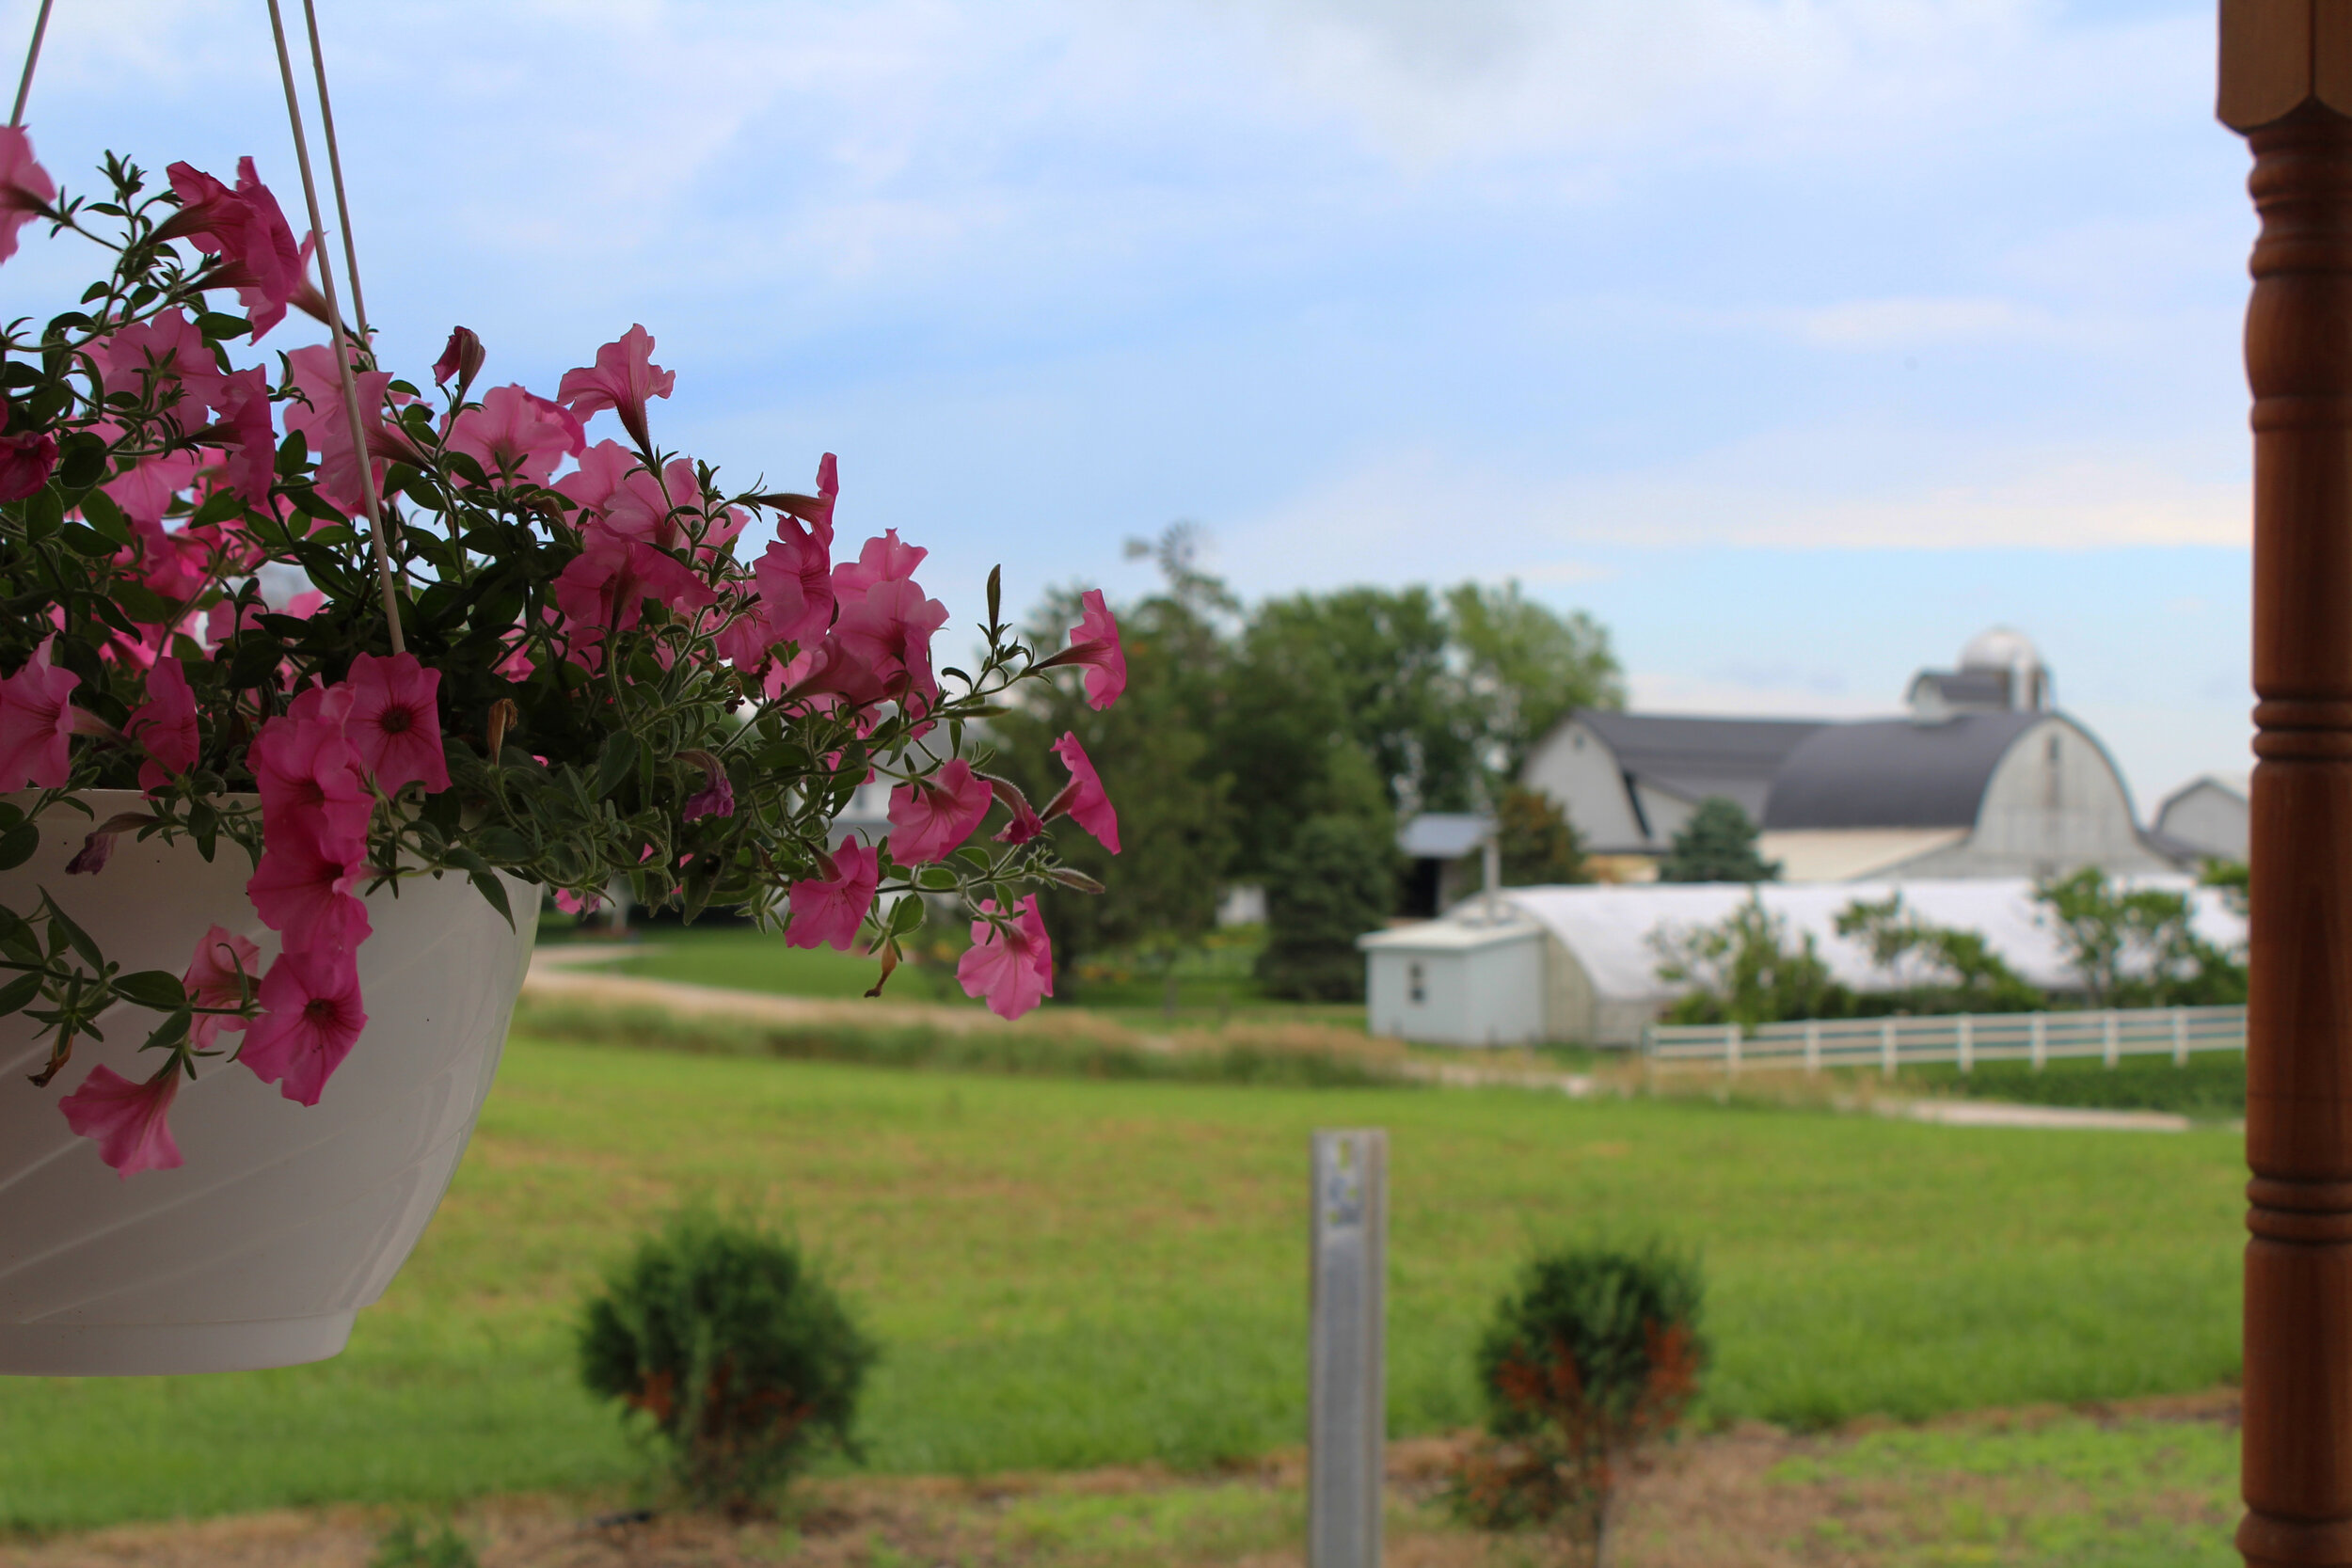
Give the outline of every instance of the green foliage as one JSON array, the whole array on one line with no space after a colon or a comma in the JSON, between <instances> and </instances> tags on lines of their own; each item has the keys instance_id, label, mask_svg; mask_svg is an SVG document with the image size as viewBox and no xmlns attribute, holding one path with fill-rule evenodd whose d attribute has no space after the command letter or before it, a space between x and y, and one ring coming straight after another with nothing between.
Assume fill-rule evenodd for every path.
<instances>
[{"instance_id":1,"label":"green foliage","mask_svg":"<svg viewBox=\"0 0 2352 1568\"><path fill-rule=\"evenodd\" d=\"M405 1515L378 1539L376 1550L370 1560L370 1568L478 1568L479 1557L470 1543L445 1518L429 1535L417 1518Z\"/></svg>"},{"instance_id":2,"label":"green foliage","mask_svg":"<svg viewBox=\"0 0 2352 1568\"><path fill-rule=\"evenodd\" d=\"M2038 1010L2050 1006L2046 995L2010 968L1980 932L1932 926L1905 909L1899 891L1878 903L1856 899L1836 917L1837 934L1862 942L1878 968L1912 982L1892 992L1870 997L1871 1006L1917 1014L1988 1013Z\"/></svg>"},{"instance_id":3,"label":"green foliage","mask_svg":"<svg viewBox=\"0 0 2352 1568\"><path fill-rule=\"evenodd\" d=\"M1399 591L1361 588L1267 601L1251 616L1234 650L1232 678L1217 727L1218 750L1232 768L1237 816L1237 871L1269 877L1300 824L1312 816L1470 810L1497 798L1534 743L1572 707L1621 705L1623 691L1606 632L1583 614L1562 616L1524 599L1515 584L1497 590L1465 583L1438 595L1421 586Z\"/></svg>"},{"instance_id":4,"label":"green foliage","mask_svg":"<svg viewBox=\"0 0 2352 1568\"><path fill-rule=\"evenodd\" d=\"M2246 968L2236 956L2197 935L2192 924L2193 910L2186 895L2156 889L2118 887L2099 867L2087 866L2068 876L2043 879L2033 895L2081 981L2086 1004L2093 1008L2236 1004L2247 1000Z\"/></svg>"},{"instance_id":5,"label":"green foliage","mask_svg":"<svg viewBox=\"0 0 2352 1568\"><path fill-rule=\"evenodd\" d=\"M1666 882L1756 882L1779 879L1781 864L1764 861L1756 849L1758 830L1737 802L1723 797L1710 797L1702 801L1673 840L1659 867L1659 880Z\"/></svg>"},{"instance_id":6,"label":"green foliage","mask_svg":"<svg viewBox=\"0 0 2352 1568\"><path fill-rule=\"evenodd\" d=\"M2201 1121L2223 1121L2244 1117L2247 1106L2246 1056L2242 1051L2194 1052L2184 1066L2166 1055L2124 1055L2112 1069L2096 1059L2071 1058L2051 1061L2038 1073L2027 1063L2011 1061L1978 1062L1967 1074L1943 1063L1903 1068L1900 1077L1907 1086L1930 1093L2077 1108L2157 1111L2180 1114Z\"/></svg>"},{"instance_id":7,"label":"green foliage","mask_svg":"<svg viewBox=\"0 0 2352 1568\"><path fill-rule=\"evenodd\" d=\"M1276 864L1266 888L1268 943L1258 963L1258 977L1268 994L1303 1000L1351 1001L1363 996L1365 964L1356 939L1381 927L1394 901L1398 859L1390 824L1386 819L1325 816L1302 823L1290 848Z\"/></svg>"},{"instance_id":8,"label":"green foliage","mask_svg":"<svg viewBox=\"0 0 2352 1568\"><path fill-rule=\"evenodd\" d=\"M794 1243L752 1222L725 1220L691 1207L672 1214L585 1304L579 1332L581 1381L593 1395L620 1402L648 1423L671 1452L675 1477L691 1500L740 1513L764 1501L825 1446L858 1454L852 1429L859 1393L878 1351Z\"/></svg>"},{"instance_id":9,"label":"green foliage","mask_svg":"<svg viewBox=\"0 0 2352 1568\"><path fill-rule=\"evenodd\" d=\"M1579 834L1555 801L1541 792L1516 784L1503 788L1496 807L1502 883L1505 886L1530 886L1590 881Z\"/></svg>"},{"instance_id":10,"label":"green foliage","mask_svg":"<svg viewBox=\"0 0 2352 1568\"><path fill-rule=\"evenodd\" d=\"M1496 588L1465 582L1445 594L1451 641L1461 657L1463 683L1484 738L1495 753L1486 762L1495 777L1515 780L1533 749L1568 714L1580 708L1622 708L1625 686L1605 628L1585 611L1563 616L1524 598L1516 580Z\"/></svg>"},{"instance_id":11,"label":"green foliage","mask_svg":"<svg viewBox=\"0 0 2352 1568\"><path fill-rule=\"evenodd\" d=\"M2221 888L2230 907L2241 917L2248 915L2250 895L2250 867L2245 860L2208 859L2202 863L2198 879L2200 885Z\"/></svg>"},{"instance_id":12,"label":"green foliage","mask_svg":"<svg viewBox=\"0 0 2352 1568\"><path fill-rule=\"evenodd\" d=\"M1543 1251L1529 1261L1479 1341L1474 1363L1490 1440L1467 1455L1454 1492L1458 1510L1474 1523L1492 1529L1549 1524L1600 1559L1613 1496L1645 1448L1669 1435L1695 1397L1708 1353L1699 1326L1704 1287L1696 1260L1654 1243L1638 1248L1592 1243Z\"/></svg>"},{"instance_id":13,"label":"green foliage","mask_svg":"<svg viewBox=\"0 0 2352 1568\"><path fill-rule=\"evenodd\" d=\"M1669 1020L1677 1023L1735 1022L1744 1027L1788 1020L1844 1017L1854 1010L1854 998L1833 979L1810 932L1791 945L1786 921L1767 909L1754 894L1720 923L1681 929L1661 927L1647 939L1659 960L1657 974L1666 982L1692 988L1670 1009Z\"/></svg>"}]
</instances>

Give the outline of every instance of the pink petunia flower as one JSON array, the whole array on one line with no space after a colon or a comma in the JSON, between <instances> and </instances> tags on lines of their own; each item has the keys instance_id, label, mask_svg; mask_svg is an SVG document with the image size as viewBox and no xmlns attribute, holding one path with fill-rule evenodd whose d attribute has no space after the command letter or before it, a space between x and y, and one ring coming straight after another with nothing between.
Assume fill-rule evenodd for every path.
<instances>
[{"instance_id":1,"label":"pink petunia flower","mask_svg":"<svg viewBox=\"0 0 2352 1568\"><path fill-rule=\"evenodd\" d=\"M134 1083L102 1065L94 1068L76 1091L60 1099L59 1108L72 1132L98 1140L102 1159L123 1179L137 1171L178 1167L184 1162L166 1121L183 1076L179 1061L175 1057L144 1083Z\"/></svg>"},{"instance_id":2,"label":"pink petunia flower","mask_svg":"<svg viewBox=\"0 0 2352 1568\"><path fill-rule=\"evenodd\" d=\"M317 466L313 483L319 495L344 513L356 515L365 510L365 496L333 351L323 343L294 350L286 356L294 387L302 396L283 404L282 422L287 434L301 433ZM363 433L380 428L392 372L354 369L355 388L360 409ZM372 466L380 487L382 462L372 458Z\"/></svg>"},{"instance_id":3,"label":"pink petunia flower","mask_svg":"<svg viewBox=\"0 0 2352 1568\"><path fill-rule=\"evenodd\" d=\"M285 1099L315 1106L326 1082L354 1046L366 1023L354 953L347 949L294 948L281 954L262 979L259 995L262 1014L253 1022L238 1058L264 1082L278 1082Z\"/></svg>"},{"instance_id":4,"label":"pink petunia flower","mask_svg":"<svg viewBox=\"0 0 2352 1568\"><path fill-rule=\"evenodd\" d=\"M653 546L620 535L596 522L584 534L582 551L557 577L553 594L577 659L583 646L593 648L609 630L626 630L641 623L644 602L652 598L679 612L693 613L716 602L716 593L692 568Z\"/></svg>"},{"instance_id":5,"label":"pink petunia flower","mask_svg":"<svg viewBox=\"0 0 2352 1568\"><path fill-rule=\"evenodd\" d=\"M988 781L974 774L965 759L956 758L946 763L932 779L912 782L892 788L887 816L893 829L887 840L894 860L902 866L943 861L976 831L988 813L993 796Z\"/></svg>"},{"instance_id":6,"label":"pink petunia flower","mask_svg":"<svg viewBox=\"0 0 2352 1568\"><path fill-rule=\"evenodd\" d=\"M183 986L191 1003L199 1007L239 1007L252 995L261 974L260 951L256 943L215 924L204 934L183 977ZM231 1014L198 1014L192 1020L189 1037L195 1050L209 1049L221 1032L243 1032L251 1021Z\"/></svg>"},{"instance_id":7,"label":"pink petunia flower","mask_svg":"<svg viewBox=\"0 0 2352 1568\"><path fill-rule=\"evenodd\" d=\"M275 477L277 443L267 375L259 366L224 375L220 398L213 406L230 436L223 464L228 485L251 506L265 507ZM361 503L355 497L350 509L357 511Z\"/></svg>"},{"instance_id":8,"label":"pink petunia flower","mask_svg":"<svg viewBox=\"0 0 2352 1568\"><path fill-rule=\"evenodd\" d=\"M831 623L834 608L825 547L789 516L778 519L778 536L753 565L757 593L727 630L725 653L732 662L742 668L756 667L771 648L787 641L804 649L813 645Z\"/></svg>"},{"instance_id":9,"label":"pink petunia flower","mask_svg":"<svg viewBox=\"0 0 2352 1568\"><path fill-rule=\"evenodd\" d=\"M175 777L194 767L201 749L196 705L182 664L176 657L159 657L147 675L147 701L130 716L124 733L147 752L137 777L142 789L152 795Z\"/></svg>"},{"instance_id":10,"label":"pink petunia flower","mask_svg":"<svg viewBox=\"0 0 2352 1568\"><path fill-rule=\"evenodd\" d=\"M0 436L0 502L21 501L36 494L45 486L56 463L58 447L55 434L44 433Z\"/></svg>"},{"instance_id":11,"label":"pink petunia flower","mask_svg":"<svg viewBox=\"0 0 2352 1568\"><path fill-rule=\"evenodd\" d=\"M247 898L262 920L295 946L355 951L373 932L364 904L355 894L364 866L331 853L305 825L282 824L273 835L266 821L264 848L256 870L246 884Z\"/></svg>"},{"instance_id":12,"label":"pink petunia flower","mask_svg":"<svg viewBox=\"0 0 2352 1568\"><path fill-rule=\"evenodd\" d=\"M0 127L0 261L4 261L17 252L19 231L56 198L56 182L35 159L28 134L20 126Z\"/></svg>"},{"instance_id":13,"label":"pink petunia flower","mask_svg":"<svg viewBox=\"0 0 2352 1568\"><path fill-rule=\"evenodd\" d=\"M251 318L251 337L256 341L283 319L288 304L305 285L312 241L307 236L298 246L273 194L259 180L252 158L239 160L237 186L232 190L183 162L171 165L166 172L183 207L157 230L158 238L189 238L230 263L221 281L234 284Z\"/></svg>"},{"instance_id":14,"label":"pink petunia flower","mask_svg":"<svg viewBox=\"0 0 2352 1568\"><path fill-rule=\"evenodd\" d=\"M1071 645L1056 662L1076 663L1087 667L1084 681L1089 705L1097 710L1106 709L1124 692L1128 677L1118 625L1099 590L1089 590L1082 596L1082 623L1071 632Z\"/></svg>"},{"instance_id":15,"label":"pink petunia flower","mask_svg":"<svg viewBox=\"0 0 2352 1568\"><path fill-rule=\"evenodd\" d=\"M554 900L559 910L577 916L593 913L602 906L602 896L597 894L580 895L568 890L559 890L554 894Z\"/></svg>"},{"instance_id":16,"label":"pink petunia flower","mask_svg":"<svg viewBox=\"0 0 2352 1568\"><path fill-rule=\"evenodd\" d=\"M671 396L675 375L649 362L656 341L639 325L634 325L618 341L599 347L594 366L567 371L559 385L558 397L582 421L606 407L616 411L625 428L642 450L651 447L645 420L647 399Z\"/></svg>"},{"instance_id":17,"label":"pink petunia flower","mask_svg":"<svg viewBox=\"0 0 2352 1568\"><path fill-rule=\"evenodd\" d=\"M874 583L854 599L844 599L832 637L877 674L899 700L914 708L938 701L939 689L930 662L930 641L948 617L941 602L925 597L920 587L909 579L891 579Z\"/></svg>"},{"instance_id":18,"label":"pink petunia flower","mask_svg":"<svg viewBox=\"0 0 2352 1568\"><path fill-rule=\"evenodd\" d=\"M841 563L834 568L833 582L835 596L844 600L854 599L878 583L911 580L913 573L928 556L928 548L903 544L893 529L866 542L856 562Z\"/></svg>"},{"instance_id":19,"label":"pink petunia flower","mask_svg":"<svg viewBox=\"0 0 2352 1568\"><path fill-rule=\"evenodd\" d=\"M879 851L851 841L832 852L835 874L831 879L795 881L789 888L790 914L787 936L787 944L811 948L826 943L843 951L850 948L873 902L879 877Z\"/></svg>"},{"instance_id":20,"label":"pink petunia flower","mask_svg":"<svg viewBox=\"0 0 2352 1568\"><path fill-rule=\"evenodd\" d=\"M0 681L0 795L26 787L52 788L64 786L70 774L70 737L77 729L78 716L68 698L80 684L80 677L50 662L54 636L43 641L17 673Z\"/></svg>"},{"instance_id":21,"label":"pink petunia flower","mask_svg":"<svg viewBox=\"0 0 2352 1568\"><path fill-rule=\"evenodd\" d=\"M138 460L131 469L108 480L101 486L135 524L144 524L159 531L174 499L192 484L206 463L206 454L194 451L183 450L149 455Z\"/></svg>"},{"instance_id":22,"label":"pink petunia flower","mask_svg":"<svg viewBox=\"0 0 2352 1568\"><path fill-rule=\"evenodd\" d=\"M329 690L312 687L298 694L286 714L266 722L246 753L262 800L265 847L273 842L294 843L306 835L326 858L352 865L364 859L366 832L375 801L361 776L358 757L344 736L344 721L355 693L347 682Z\"/></svg>"},{"instance_id":23,"label":"pink petunia flower","mask_svg":"<svg viewBox=\"0 0 2352 1568\"><path fill-rule=\"evenodd\" d=\"M1017 788L1005 781L992 781L993 796L1007 807L1009 816L1008 823L994 836L996 842L1018 846L1036 838L1043 830L1043 820Z\"/></svg>"},{"instance_id":24,"label":"pink petunia flower","mask_svg":"<svg viewBox=\"0 0 2352 1568\"><path fill-rule=\"evenodd\" d=\"M1070 784L1057 794L1042 815L1046 821L1067 813L1115 855L1120 852L1117 816L1096 769L1073 732L1068 732L1051 747L1073 775Z\"/></svg>"},{"instance_id":25,"label":"pink petunia flower","mask_svg":"<svg viewBox=\"0 0 2352 1568\"><path fill-rule=\"evenodd\" d=\"M423 668L415 655L405 653L388 657L362 654L354 658L346 683L352 694L342 731L361 765L383 794L389 795L410 782L422 781L429 794L450 787L436 699L441 672Z\"/></svg>"},{"instance_id":26,"label":"pink petunia flower","mask_svg":"<svg viewBox=\"0 0 2352 1568\"><path fill-rule=\"evenodd\" d=\"M447 434L447 449L475 458L494 483L503 474L544 486L562 457L581 455L587 443L579 420L559 404L534 395L517 384L488 390L479 406L458 415Z\"/></svg>"},{"instance_id":27,"label":"pink petunia flower","mask_svg":"<svg viewBox=\"0 0 2352 1568\"><path fill-rule=\"evenodd\" d=\"M1053 966L1050 941L1032 895L1013 906L1014 918L1009 927L1001 927L986 920L975 920L970 930L974 945L958 960L957 976L967 995L984 1001L990 1009L1008 1021L1021 1017L1053 993ZM981 903L982 913L993 913L998 906L993 900Z\"/></svg>"},{"instance_id":28,"label":"pink petunia flower","mask_svg":"<svg viewBox=\"0 0 2352 1568\"><path fill-rule=\"evenodd\" d=\"M461 325L453 329L441 357L432 368L436 386L447 384L453 376L456 376L458 396L462 398L467 388L478 373L485 359L485 349L478 336Z\"/></svg>"},{"instance_id":29,"label":"pink petunia flower","mask_svg":"<svg viewBox=\"0 0 2352 1568\"><path fill-rule=\"evenodd\" d=\"M157 404L169 405L182 431L192 432L203 427L202 409L216 404L224 379L211 346L184 309L175 309L126 326L90 345L90 357L103 377L107 393L140 392L151 383Z\"/></svg>"}]
</instances>

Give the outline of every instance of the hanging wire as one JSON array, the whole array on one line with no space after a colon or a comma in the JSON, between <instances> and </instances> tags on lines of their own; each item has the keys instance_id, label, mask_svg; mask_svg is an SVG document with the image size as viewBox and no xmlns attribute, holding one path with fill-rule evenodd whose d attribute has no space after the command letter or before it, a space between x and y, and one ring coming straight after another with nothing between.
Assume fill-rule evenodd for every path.
<instances>
[{"instance_id":1,"label":"hanging wire","mask_svg":"<svg viewBox=\"0 0 2352 1568\"><path fill-rule=\"evenodd\" d=\"M333 193L351 291L354 319L358 339L363 345L369 340L369 326L356 255L356 245L346 197L315 8L314 0L303 0Z\"/></svg>"},{"instance_id":2,"label":"hanging wire","mask_svg":"<svg viewBox=\"0 0 2352 1568\"><path fill-rule=\"evenodd\" d=\"M293 135L312 233L321 239L316 257L342 393L359 477L392 653L397 656L406 651L379 499L365 437L365 428L349 356L356 345L344 331L332 270L324 244L324 226L278 0L267 0Z\"/></svg>"},{"instance_id":3,"label":"hanging wire","mask_svg":"<svg viewBox=\"0 0 2352 1568\"><path fill-rule=\"evenodd\" d=\"M54 0L41 0L9 121L10 128L21 127L39 55L41 48Z\"/></svg>"}]
</instances>

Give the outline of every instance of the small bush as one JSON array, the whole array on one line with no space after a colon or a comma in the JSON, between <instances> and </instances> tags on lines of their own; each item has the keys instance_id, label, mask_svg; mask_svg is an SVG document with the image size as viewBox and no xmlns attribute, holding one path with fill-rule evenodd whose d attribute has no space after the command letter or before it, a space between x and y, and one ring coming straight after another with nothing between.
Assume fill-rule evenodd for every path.
<instances>
[{"instance_id":1,"label":"small bush","mask_svg":"<svg viewBox=\"0 0 2352 1568\"><path fill-rule=\"evenodd\" d=\"M378 1539L376 1549L370 1560L370 1568L478 1568L479 1559L472 1545L446 1519L429 1535L415 1517L403 1517Z\"/></svg>"},{"instance_id":2,"label":"small bush","mask_svg":"<svg viewBox=\"0 0 2352 1568\"><path fill-rule=\"evenodd\" d=\"M1359 936L1380 928L1394 905L1398 857L1391 826L1385 818L1320 816L1307 818L1277 862L1267 886L1268 942L1256 963L1256 974L1268 996L1309 1001L1345 1002L1363 999L1365 961L1355 942Z\"/></svg>"},{"instance_id":3,"label":"small bush","mask_svg":"<svg viewBox=\"0 0 2352 1568\"><path fill-rule=\"evenodd\" d=\"M1694 1398L1708 1352L1698 1330L1703 1289L1697 1262L1654 1244L1638 1250L1594 1244L1540 1253L1526 1265L1515 1290L1503 1298L1475 1354L1477 1380L1486 1405L1488 1437L1467 1455L1455 1481L1454 1500L1463 1517L1486 1529L1546 1528L1570 1557L1605 1564L1613 1494L1645 1447L1670 1434Z\"/></svg>"},{"instance_id":4,"label":"small bush","mask_svg":"<svg viewBox=\"0 0 2352 1568\"><path fill-rule=\"evenodd\" d=\"M669 1451L675 1477L691 1502L742 1516L759 1508L827 1445L857 1456L852 1430L856 1400L877 1351L795 1244L761 1226L690 1209L674 1215L608 1278L604 1291L587 1303L579 1334L582 1379L592 1394L620 1401L649 1426Z\"/></svg>"}]
</instances>

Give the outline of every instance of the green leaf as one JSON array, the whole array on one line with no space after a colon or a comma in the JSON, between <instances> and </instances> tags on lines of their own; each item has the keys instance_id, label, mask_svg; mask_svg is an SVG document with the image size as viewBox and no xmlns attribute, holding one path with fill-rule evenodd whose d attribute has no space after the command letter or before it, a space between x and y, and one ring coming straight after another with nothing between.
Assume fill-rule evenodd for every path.
<instances>
[{"instance_id":1,"label":"green leaf","mask_svg":"<svg viewBox=\"0 0 2352 1568\"><path fill-rule=\"evenodd\" d=\"M511 927L515 927L515 918L502 882L496 875L486 872L470 875L469 880Z\"/></svg>"},{"instance_id":2,"label":"green leaf","mask_svg":"<svg viewBox=\"0 0 2352 1568\"><path fill-rule=\"evenodd\" d=\"M54 535L62 522L64 510L61 496L54 486L45 486L24 502L24 524L27 542L39 543Z\"/></svg>"},{"instance_id":3,"label":"green leaf","mask_svg":"<svg viewBox=\"0 0 2352 1568\"><path fill-rule=\"evenodd\" d=\"M148 1037L140 1049L167 1049L178 1046L186 1037L192 1022L192 1011L184 1006L172 1012Z\"/></svg>"},{"instance_id":4,"label":"green leaf","mask_svg":"<svg viewBox=\"0 0 2352 1568\"><path fill-rule=\"evenodd\" d=\"M237 640L235 654L230 666L227 683L232 689L248 689L275 679L281 650L270 639L260 637L245 637Z\"/></svg>"},{"instance_id":5,"label":"green leaf","mask_svg":"<svg viewBox=\"0 0 2352 1568\"><path fill-rule=\"evenodd\" d=\"M102 490L93 490L83 498L80 507L86 521L99 532L121 546L132 544L133 536L129 521L110 497Z\"/></svg>"},{"instance_id":6,"label":"green leaf","mask_svg":"<svg viewBox=\"0 0 2352 1568\"><path fill-rule=\"evenodd\" d=\"M37 972L24 974L0 989L0 1017L19 1011L39 995L43 976Z\"/></svg>"},{"instance_id":7,"label":"green leaf","mask_svg":"<svg viewBox=\"0 0 2352 1568\"><path fill-rule=\"evenodd\" d=\"M69 436L60 445L58 461L55 471L56 483L68 491L87 490L104 476L109 450L103 438L86 431Z\"/></svg>"},{"instance_id":8,"label":"green leaf","mask_svg":"<svg viewBox=\"0 0 2352 1568\"><path fill-rule=\"evenodd\" d=\"M151 626L167 625L175 619L173 607L143 583L128 579L119 579L112 585L111 595L115 602L135 620Z\"/></svg>"},{"instance_id":9,"label":"green leaf","mask_svg":"<svg viewBox=\"0 0 2352 1568\"><path fill-rule=\"evenodd\" d=\"M245 335L251 330L251 323L247 318L226 312L205 311L196 318L197 328L206 338L212 340L224 340Z\"/></svg>"},{"instance_id":10,"label":"green leaf","mask_svg":"<svg viewBox=\"0 0 2352 1568\"><path fill-rule=\"evenodd\" d=\"M0 870L11 869L25 863L39 849L40 838L38 829L29 822L20 822L17 826L0 832Z\"/></svg>"},{"instance_id":11,"label":"green leaf","mask_svg":"<svg viewBox=\"0 0 2352 1568\"><path fill-rule=\"evenodd\" d=\"M42 890L42 899L53 932L62 934L68 943L94 969L103 970L104 964L103 954L93 940Z\"/></svg>"},{"instance_id":12,"label":"green leaf","mask_svg":"<svg viewBox=\"0 0 2352 1568\"><path fill-rule=\"evenodd\" d=\"M888 929L891 936L902 936L912 932L922 925L925 914L925 902L919 895L910 893L898 899L891 912Z\"/></svg>"},{"instance_id":13,"label":"green leaf","mask_svg":"<svg viewBox=\"0 0 2352 1568\"><path fill-rule=\"evenodd\" d=\"M597 765L594 784L594 797L600 800L610 797L618 788L637 764L638 749L634 736L625 730L615 730L607 738Z\"/></svg>"},{"instance_id":14,"label":"green leaf","mask_svg":"<svg viewBox=\"0 0 2352 1568\"><path fill-rule=\"evenodd\" d=\"M173 1011L186 1006L187 1000L181 978L163 970L149 970L116 976L112 986L118 995L138 1006L160 1011Z\"/></svg>"}]
</instances>

